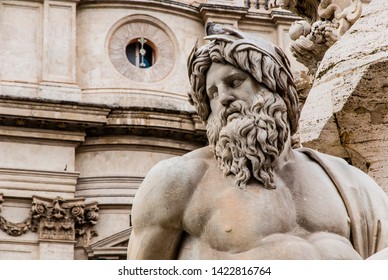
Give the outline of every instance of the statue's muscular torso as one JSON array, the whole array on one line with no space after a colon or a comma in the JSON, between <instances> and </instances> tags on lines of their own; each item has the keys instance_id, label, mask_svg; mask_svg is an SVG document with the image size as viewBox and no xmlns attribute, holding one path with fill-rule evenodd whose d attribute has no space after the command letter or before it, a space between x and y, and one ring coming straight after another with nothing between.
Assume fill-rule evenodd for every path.
<instances>
[{"instance_id":1,"label":"statue's muscular torso","mask_svg":"<svg viewBox=\"0 0 388 280\"><path fill-rule=\"evenodd\" d=\"M304 154L294 151L291 158L275 172L276 189L268 190L259 185L249 185L246 190L239 189L234 185L232 176L224 177L214 157L206 147L192 152L184 156L171 159L161 163L148 174L137 195L133 211L134 230L131 237L128 254L130 258L140 259L144 258L212 259L355 259L360 258L350 242L350 223L346 208L336 188L323 169Z\"/></svg>"},{"instance_id":2,"label":"statue's muscular torso","mask_svg":"<svg viewBox=\"0 0 388 280\"><path fill-rule=\"evenodd\" d=\"M182 225L185 232L182 237L178 258L185 259L189 258L200 259L290 259L327 258L331 259L342 258L360 258L349 241L350 231L350 224L346 209L337 190L322 168L301 153L295 152L295 159L277 171L276 182L277 189L271 190L265 189L259 185L251 185L245 190L238 189L234 184L232 176L224 177L213 156L207 150L200 150L188 155L193 160L203 161L207 166L198 185L194 186L195 190L189 200L183 216Z\"/></svg>"}]
</instances>

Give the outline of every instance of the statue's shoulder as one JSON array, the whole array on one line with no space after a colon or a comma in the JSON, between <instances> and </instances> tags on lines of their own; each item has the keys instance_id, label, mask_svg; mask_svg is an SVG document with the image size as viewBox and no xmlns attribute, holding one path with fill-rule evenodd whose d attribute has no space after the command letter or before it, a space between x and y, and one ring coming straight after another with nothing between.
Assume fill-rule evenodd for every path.
<instances>
[{"instance_id":1,"label":"statue's shoulder","mask_svg":"<svg viewBox=\"0 0 388 280\"><path fill-rule=\"evenodd\" d=\"M203 148L189 153L185 155L163 160L156 164L148 173L139 188L136 194L133 207L133 216L135 220L141 220L146 216L154 211L155 207L159 208L160 212L157 216L162 220L180 221L182 213L189 202L198 185L207 169L206 152ZM162 211L164 209L167 211Z\"/></svg>"},{"instance_id":2,"label":"statue's shoulder","mask_svg":"<svg viewBox=\"0 0 388 280\"><path fill-rule=\"evenodd\" d=\"M196 186L206 171L208 166L208 162L211 155L207 147L205 147L193 151L181 156L173 157L159 162L149 171L143 182L141 187L153 187L154 183L158 185L158 189L165 191L178 188L180 189L187 188L192 188Z\"/></svg>"},{"instance_id":3,"label":"statue's shoulder","mask_svg":"<svg viewBox=\"0 0 388 280\"><path fill-rule=\"evenodd\" d=\"M182 158L189 160L199 161L206 162L210 161L214 159L214 155L213 154L210 150L208 146L206 146L192 151L182 156Z\"/></svg>"},{"instance_id":4,"label":"statue's shoulder","mask_svg":"<svg viewBox=\"0 0 388 280\"><path fill-rule=\"evenodd\" d=\"M147 176L153 173L159 173L164 174L164 178L168 175L173 178L197 176L197 175L205 170L212 155L208 148L204 147L205 148L200 148L181 156L178 156L163 160L158 163L152 168Z\"/></svg>"}]
</instances>

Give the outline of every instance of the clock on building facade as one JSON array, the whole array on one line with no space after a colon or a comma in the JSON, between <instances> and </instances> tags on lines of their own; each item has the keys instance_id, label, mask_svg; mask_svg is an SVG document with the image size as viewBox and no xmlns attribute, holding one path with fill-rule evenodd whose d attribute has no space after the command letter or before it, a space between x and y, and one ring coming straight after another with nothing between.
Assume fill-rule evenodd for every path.
<instances>
[{"instance_id":1,"label":"clock on building facade","mask_svg":"<svg viewBox=\"0 0 388 280\"><path fill-rule=\"evenodd\" d=\"M173 67L175 62L175 52L174 39L172 34L166 26L158 20L152 17L144 15L137 15L125 18L116 24L112 29L108 36L109 56L113 65L120 74L129 79L138 82L153 82L161 80L166 77Z\"/></svg>"}]
</instances>

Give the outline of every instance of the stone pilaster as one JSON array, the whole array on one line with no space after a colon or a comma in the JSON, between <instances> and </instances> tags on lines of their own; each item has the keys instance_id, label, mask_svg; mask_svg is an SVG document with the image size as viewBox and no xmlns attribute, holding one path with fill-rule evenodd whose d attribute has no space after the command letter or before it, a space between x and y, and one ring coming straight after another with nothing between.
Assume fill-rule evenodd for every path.
<instances>
[{"instance_id":1,"label":"stone pilaster","mask_svg":"<svg viewBox=\"0 0 388 280\"><path fill-rule=\"evenodd\" d=\"M40 84L40 96L47 98L74 100L76 101L80 99L80 90L76 82L76 10L77 0L65 0L49 1L45 0L43 10L43 57L42 80Z\"/></svg>"}]
</instances>

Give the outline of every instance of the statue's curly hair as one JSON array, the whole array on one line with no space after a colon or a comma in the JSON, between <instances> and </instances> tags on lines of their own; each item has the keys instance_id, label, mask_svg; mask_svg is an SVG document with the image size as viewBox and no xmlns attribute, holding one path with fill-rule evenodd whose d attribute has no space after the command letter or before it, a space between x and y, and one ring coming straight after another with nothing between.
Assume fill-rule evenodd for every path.
<instances>
[{"instance_id":1,"label":"statue's curly hair","mask_svg":"<svg viewBox=\"0 0 388 280\"><path fill-rule=\"evenodd\" d=\"M206 74L210 66L213 62L224 63L228 63L245 71L255 78L259 82L273 92L277 92L283 99L287 107L287 112L291 135L293 135L298 129L299 114L298 97L297 92L290 69L289 62L282 50L271 43L263 39L252 38L238 30L229 26L223 26L223 34L218 34L205 37L205 39L211 39L210 43L199 48L194 47L188 59L188 73L192 91L188 93L190 103L194 105L199 116L205 123L210 113L210 106L209 99L206 92Z\"/></svg>"}]
</instances>

